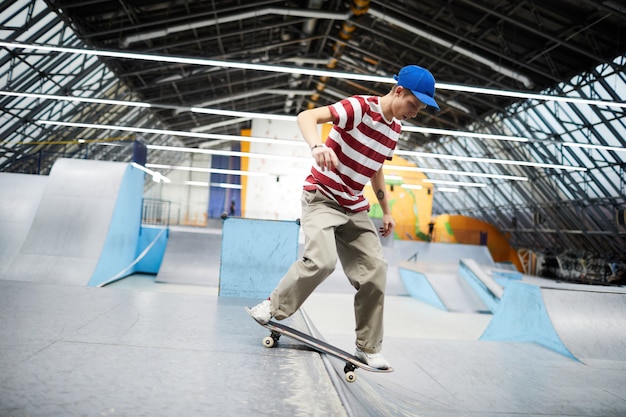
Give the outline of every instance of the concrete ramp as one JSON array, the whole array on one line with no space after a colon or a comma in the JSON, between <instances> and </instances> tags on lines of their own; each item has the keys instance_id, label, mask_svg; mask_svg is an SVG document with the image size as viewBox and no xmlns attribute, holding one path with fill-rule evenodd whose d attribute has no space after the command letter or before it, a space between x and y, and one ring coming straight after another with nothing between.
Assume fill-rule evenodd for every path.
<instances>
[{"instance_id":1,"label":"concrete ramp","mask_svg":"<svg viewBox=\"0 0 626 417\"><path fill-rule=\"evenodd\" d=\"M425 242L420 242L404 240L393 240L393 251L388 253L392 258L387 261L397 264L400 261L421 261L431 263L451 263L458 264L462 259L467 258L474 259L477 263L490 266L495 264L487 247L475 245Z\"/></svg>"},{"instance_id":2,"label":"concrete ramp","mask_svg":"<svg viewBox=\"0 0 626 417\"><path fill-rule=\"evenodd\" d=\"M48 182L48 176L5 173L0 173L0 279L5 274L17 256L27 236L46 186Z\"/></svg>"},{"instance_id":3,"label":"concrete ramp","mask_svg":"<svg viewBox=\"0 0 626 417\"><path fill-rule=\"evenodd\" d=\"M626 293L592 291L562 290L547 288L542 288L542 294L546 309L555 330L564 344L573 355L584 363L599 360L626 361Z\"/></svg>"},{"instance_id":4,"label":"concrete ramp","mask_svg":"<svg viewBox=\"0 0 626 417\"><path fill-rule=\"evenodd\" d=\"M141 223L141 205L143 189L143 172L126 163L65 159L59 159L52 169L29 230L19 251L3 275L3 279L49 283L84 285L96 285L120 272L134 260Z\"/></svg>"},{"instance_id":5,"label":"concrete ramp","mask_svg":"<svg viewBox=\"0 0 626 417\"><path fill-rule=\"evenodd\" d=\"M494 279L491 274L489 274L483 266L478 264L474 259L464 258L459 262L459 273L474 290L488 308L493 312L497 309L498 304L503 294L503 286Z\"/></svg>"},{"instance_id":6,"label":"concrete ramp","mask_svg":"<svg viewBox=\"0 0 626 417\"><path fill-rule=\"evenodd\" d=\"M267 298L280 280L297 258L300 221L282 221L229 217L224 220L220 269L219 296L230 297Z\"/></svg>"},{"instance_id":7,"label":"concrete ramp","mask_svg":"<svg viewBox=\"0 0 626 417\"><path fill-rule=\"evenodd\" d=\"M492 320L480 340L527 342L536 343L553 350L565 356L587 363L595 361L626 361L626 293L620 292L565 288L545 288L518 282L511 282L507 287Z\"/></svg>"},{"instance_id":8,"label":"concrete ramp","mask_svg":"<svg viewBox=\"0 0 626 417\"><path fill-rule=\"evenodd\" d=\"M487 247L474 245L421 242L404 240L393 240L383 239L383 252L388 264L388 275L386 295L410 295L410 291L406 287L401 266L405 261L435 264L457 265L462 258L471 258L484 265L495 265ZM335 270L324 283L319 286L318 291L327 292L344 292L352 289L346 278L339 260ZM299 251L300 257L303 252L303 245L301 245ZM460 309L465 310L466 306ZM455 311L458 305L454 307Z\"/></svg>"},{"instance_id":9,"label":"concrete ramp","mask_svg":"<svg viewBox=\"0 0 626 417\"><path fill-rule=\"evenodd\" d=\"M212 228L180 227L171 226L169 232L165 253L155 281L163 283L212 286L217 287L219 283L220 259L222 239L222 229Z\"/></svg>"},{"instance_id":10,"label":"concrete ramp","mask_svg":"<svg viewBox=\"0 0 626 417\"><path fill-rule=\"evenodd\" d=\"M491 312L470 284L459 274L459 264L449 263L409 262L405 261L399 264L399 273L405 288L412 297L446 311L455 312L463 312L486 313Z\"/></svg>"}]
</instances>

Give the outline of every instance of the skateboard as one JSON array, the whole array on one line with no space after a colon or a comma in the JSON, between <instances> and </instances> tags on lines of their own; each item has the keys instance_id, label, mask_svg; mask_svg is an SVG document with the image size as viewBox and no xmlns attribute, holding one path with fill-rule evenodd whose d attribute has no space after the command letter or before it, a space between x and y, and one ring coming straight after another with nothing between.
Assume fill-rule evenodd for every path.
<instances>
[{"instance_id":1,"label":"skateboard","mask_svg":"<svg viewBox=\"0 0 626 417\"><path fill-rule=\"evenodd\" d=\"M255 320L258 324L270 330L270 336L265 337L262 342L264 347L269 348L275 347L282 334L301 342L319 352L328 354L338 359L345 361L344 371L346 381L351 383L357 380L355 370L359 368L372 372L388 373L393 372L393 368L381 369L372 367L363 362L355 356L336 347L314 337L285 325L270 320L268 323L264 324ZM244 308L250 315L250 308L246 307Z\"/></svg>"}]
</instances>

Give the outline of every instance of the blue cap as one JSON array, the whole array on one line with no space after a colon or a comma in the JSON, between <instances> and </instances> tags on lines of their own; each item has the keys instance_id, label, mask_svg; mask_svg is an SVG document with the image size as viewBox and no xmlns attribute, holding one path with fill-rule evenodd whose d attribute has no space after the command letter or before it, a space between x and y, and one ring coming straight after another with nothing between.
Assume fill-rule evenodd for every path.
<instances>
[{"instance_id":1,"label":"blue cap","mask_svg":"<svg viewBox=\"0 0 626 417\"><path fill-rule=\"evenodd\" d=\"M402 68L397 75L394 75L394 80L396 80L398 85L410 90L422 103L440 110L434 98L435 90L435 80L433 76L428 70L416 65L409 65Z\"/></svg>"}]
</instances>

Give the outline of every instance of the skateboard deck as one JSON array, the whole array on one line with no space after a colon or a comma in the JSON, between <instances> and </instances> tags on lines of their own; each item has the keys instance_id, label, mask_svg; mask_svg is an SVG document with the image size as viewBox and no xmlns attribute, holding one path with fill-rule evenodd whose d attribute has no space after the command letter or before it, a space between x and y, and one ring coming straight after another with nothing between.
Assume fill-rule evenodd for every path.
<instances>
[{"instance_id":1,"label":"skateboard deck","mask_svg":"<svg viewBox=\"0 0 626 417\"><path fill-rule=\"evenodd\" d=\"M346 381L353 383L356 379L355 369L360 368L372 372L377 372L386 373L393 372L393 368L381 369L372 367L363 362L355 356L347 352L314 337L285 325L270 320L268 323L264 324L255 320L260 325L270 330L271 334L263 339L263 345L267 348L271 348L275 346L281 335L285 335L300 342L301 342L319 352L328 354L338 359L346 361L344 370ZM250 308L245 307L246 311L250 314Z\"/></svg>"}]
</instances>

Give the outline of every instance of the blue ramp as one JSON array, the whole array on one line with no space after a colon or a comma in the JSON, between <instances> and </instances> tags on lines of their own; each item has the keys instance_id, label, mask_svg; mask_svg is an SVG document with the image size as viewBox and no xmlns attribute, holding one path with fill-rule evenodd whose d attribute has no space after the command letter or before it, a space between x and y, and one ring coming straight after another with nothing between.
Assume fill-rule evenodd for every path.
<instances>
[{"instance_id":1,"label":"blue ramp","mask_svg":"<svg viewBox=\"0 0 626 417\"><path fill-rule=\"evenodd\" d=\"M96 286L119 273L134 261L141 221L141 213L144 176L143 172L126 163L87 160L59 159L55 163L48 178L20 248L5 271L2 279L47 283Z\"/></svg>"},{"instance_id":2,"label":"blue ramp","mask_svg":"<svg viewBox=\"0 0 626 417\"><path fill-rule=\"evenodd\" d=\"M221 254L219 295L229 297L263 298L268 297L281 278L298 256L299 221L281 221L235 218L225 218L222 233L222 243Z\"/></svg>"},{"instance_id":3,"label":"blue ramp","mask_svg":"<svg viewBox=\"0 0 626 417\"><path fill-rule=\"evenodd\" d=\"M9 269L14 260L18 256L23 243L26 239L48 181L48 177L28 174L0 173L0 280L4 277L5 272Z\"/></svg>"},{"instance_id":4,"label":"blue ramp","mask_svg":"<svg viewBox=\"0 0 626 417\"><path fill-rule=\"evenodd\" d=\"M530 342L539 344L572 359L576 359L564 344L554 328L550 317L546 309L541 287L517 282L511 282L507 287L501 300L489 325L481 337L481 340L521 342Z\"/></svg>"}]
</instances>

